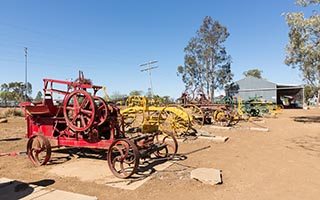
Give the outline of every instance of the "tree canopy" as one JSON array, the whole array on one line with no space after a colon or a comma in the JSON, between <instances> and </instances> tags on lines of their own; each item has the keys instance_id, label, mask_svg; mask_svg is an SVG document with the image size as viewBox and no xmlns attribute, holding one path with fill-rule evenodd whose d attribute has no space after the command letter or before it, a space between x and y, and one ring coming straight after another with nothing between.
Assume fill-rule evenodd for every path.
<instances>
[{"instance_id":1,"label":"tree canopy","mask_svg":"<svg viewBox=\"0 0 320 200\"><path fill-rule=\"evenodd\" d=\"M317 93L317 87L312 85L305 85L304 88L304 97L306 101L308 101L314 97L315 97L315 96Z\"/></svg>"},{"instance_id":2,"label":"tree canopy","mask_svg":"<svg viewBox=\"0 0 320 200\"><path fill-rule=\"evenodd\" d=\"M2 100L5 106L8 106L9 102L19 103L26 100L30 100L31 99L30 96L32 92L32 86L28 81L28 90L26 95L26 88L24 83L22 82L11 82L9 83L4 83L1 85L0 92L0 97Z\"/></svg>"},{"instance_id":3,"label":"tree canopy","mask_svg":"<svg viewBox=\"0 0 320 200\"><path fill-rule=\"evenodd\" d=\"M252 69L250 70L246 71L242 74L246 77L251 76L261 79L262 79L262 72L264 71L257 69Z\"/></svg>"},{"instance_id":4,"label":"tree canopy","mask_svg":"<svg viewBox=\"0 0 320 200\"><path fill-rule=\"evenodd\" d=\"M38 91L38 92L34 100L34 101L41 102L43 98L43 96L41 92L42 91Z\"/></svg>"},{"instance_id":5,"label":"tree canopy","mask_svg":"<svg viewBox=\"0 0 320 200\"><path fill-rule=\"evenodd\" d=\"M220 88L222 89L225 85L231 82L233 75L231 72L231 57L227 53L225 46L222 44L225 42L229 35L226 27L222 25L217 21L213 21L211 17L208 16L203 19L203 23L197 31L195 36L191 38L184 50L185 54L184 61L184 66L178 66L176 75L181 76L187 91L193 91L196 89L205 92L209 98L213 101L214 95L214 90Z\"/></svg>"},{"instance_id":6,"label":"tree canopy","mask_svg":"<svg viewBox=\"0 0 320 200\"><path fill-rule=\"evenodd\" d=\"M318 11L313 11L311 15L308 17L302 12L287 13L285 16L287 24L289 27L289 42L286 47L286 53L285 62L288 66L292 66L293 68L297 68L301 71L303 75L303 79L309 84L316 85L320 83L320 16ZM312 5L320 6L320 0L297 0L295 4L305 7Z\"/></svg>"}]
</instances>

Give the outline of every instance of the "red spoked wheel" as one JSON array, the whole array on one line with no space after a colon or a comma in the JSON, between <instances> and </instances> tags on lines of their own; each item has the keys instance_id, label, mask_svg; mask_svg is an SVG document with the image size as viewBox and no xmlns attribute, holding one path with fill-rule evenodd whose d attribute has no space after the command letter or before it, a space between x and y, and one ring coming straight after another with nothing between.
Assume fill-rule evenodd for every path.
<instances>
[{"instance_id":1,"label":"red spoked wheel","mask_svg":"<svg viewBox=\"0 0 320 200\"><path fill-rule=\"evenodd\" d=\"M97 111L96 116L96 120L98 123L98 125L101 125L106 121L108 113L108 109L107 104L103 98L97 96L93 96L94 101L97 108L96 111Z\"/></svg>"},{"instance_id":2,"label":"red spoked wheel","mask_svg":"<svg viewBox=\"0 0 320 200\"><path fill-rule=\"evenodd\" d=\"M44 165L50 160L51 154L51 146L49 140L45 137L41 135L35 135L30 138L29 139L27 145L27 155L34 165L39 166Z\"/></svg>"},{"instance_id":3,"label":"red spoked wheel","mask_svg":"<svg viewBox=\"0 0 320 200\"><path fill-rule=\"evenodd\" d=\"M75 90L67 96L64 102L64 115L66 122L69 127L75 131L84 131L91 127L95 119L96 113L96 108L95 103L93 99L90 94L83 90Z\"/></svg>"},{"instance_id":4,"label":"red spoked wheel","mask_svg":"<svg viewBox=\"0 0 320 200\"><path fill-rule=\"evenodd\" d=\"M127 139L118 139L113 142L110 147L108 151L107 158L109 167L111 171L116 177L121 178L127 178L134 174L137 171L139 163L139 158L140 158L138 149L136 145L131 141Z\"/></svg>"},{"instance_id":5,"label":"red spoked wheel","mask_svg":"<svg viewBox=\"0 0 320 200\"><path fill-rule=\"evenodd\" d=\"M157 134L154 138L154 144L159 145L157 146L165 145L165 148L162 149L155 152L154 151L154 155L158 158L165 158L165 157L169 158L173 158L176 154L178 150L178 143L175 136L172 134L168 132L165 133L159 134Z\"/></svg>"}]
</instances>

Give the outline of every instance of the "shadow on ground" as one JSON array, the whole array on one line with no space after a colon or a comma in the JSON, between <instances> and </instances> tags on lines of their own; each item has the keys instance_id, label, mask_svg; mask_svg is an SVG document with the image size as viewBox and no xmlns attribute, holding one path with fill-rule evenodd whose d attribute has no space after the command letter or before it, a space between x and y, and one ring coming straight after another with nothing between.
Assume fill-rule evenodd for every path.
<instances>
[{"instance_id":1,"label":"shadow on ground","mask_svg":"<svg viewBox=\"0 0 320 200\"><path fill-rule=\"evenodd\" d=\"M299 116L297 117L293 117L294 121L298 122L307 123L320 123L320 116Z\"/></svg>"},{"instance_id":2,"label":"shadow on ground","mask_svg":"<svg viewBox=\"0 0 320 200\"><path fill-rule=\"evenodd\" d=\"M7 142L12 141L17 141L23 139L21 138L3 138L5 139L0 139L0 143L2 141L9 141Z\"/></svg>"},{"instance_id":3,"label":"shadow on ground","mask_svg":"<svg viewBox=\"0 0 320 200\"><path fill-rule=\"evenodd\" d=\"M309 154L319 156L320 154L320 136L303 136L301 137L297 137L292 139L292 142L297 146L307 151Z\"/></svg>"},{"instance_id":4,"label":"shadow on ground","mask_svg":"<svg viewBox=\"0 0 320 200\"><path fill-rule=\"evenodd\" d=\"M45 179L39 181L27 183L15 180L2 183L0 183L0 199L6 199L11 200L21 199L33 193L36 187L39 186L45 187L51 185L55 183L55 181L51 179Z\"/></svg>"}]
</instances>

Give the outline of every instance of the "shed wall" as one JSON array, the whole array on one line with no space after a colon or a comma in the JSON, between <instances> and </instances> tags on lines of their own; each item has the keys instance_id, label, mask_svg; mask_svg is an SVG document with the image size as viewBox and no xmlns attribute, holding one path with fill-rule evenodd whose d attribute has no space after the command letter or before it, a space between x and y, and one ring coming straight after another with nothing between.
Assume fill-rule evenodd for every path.
<instances>
[{"instance_id":1,"label":"shed wall","mask_svg":"<svg viewBox=\"0 0 320 200\"><path fill-rule=\"evenodd\" d=\"M270 102L276 103L277 99L277 85L274 83L264 80L253 77L247 77L238 81L233 84L230 91L229 90L229 95L238 97L239 99L239 96L242 100L246 101L250 99L251 98L258 97L262 97L265 101Z\"/></svg>"}]
</instances>

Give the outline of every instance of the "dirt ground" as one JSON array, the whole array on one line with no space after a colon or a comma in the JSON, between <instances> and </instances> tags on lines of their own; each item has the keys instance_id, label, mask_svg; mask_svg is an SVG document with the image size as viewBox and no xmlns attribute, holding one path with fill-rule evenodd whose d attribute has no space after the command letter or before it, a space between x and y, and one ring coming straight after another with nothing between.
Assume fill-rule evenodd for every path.
<instances>
[{"instance_id":1,"label":"dirt ground","mask_svg":"<svg viewBox=\"0 0 320 200\"><path fill-rule=\"evenodd\" d=\"M185 160L177 161L165 170L153 174L150 180L135 190L131 191L85 181L81 181L77 178L63 178L47 173L52 167L83 158L68 157L59 163L55 163L40 167L34 167L26 156L0 156L0 176L30 183L45 180L51 180L51 184L46 187L96 196L100 199L132 199L147 200L173 199L177 200L210 199L228 200L241 199L253 199L257 200L268 199L288 199L292 200L299 199L319 199L320 193L320 110L315 108L310 110L298 109L285 110L275 118L265 118L261 121L255 122L243 122L239 123L240 128L233 128L229 130L215 129L210 126L205 126L202 130L222 136L229 136L229 140L224 143L217 143L207 140L189 140L179 143L179 154L187 154ZM26 124L23 117L10 117L7 123L0 124L0 152L25 151L27 140L24 136L26 131ZM204 184L196 180L190 178L190 170L201 167L221 169L222 173L223 184L213 186ZM270 130L267 132L245 129L249 126L264 127ZM88 166L86 170L95 170Z\"/></svg>"}]
</instances>

